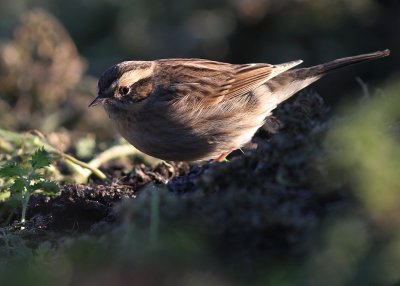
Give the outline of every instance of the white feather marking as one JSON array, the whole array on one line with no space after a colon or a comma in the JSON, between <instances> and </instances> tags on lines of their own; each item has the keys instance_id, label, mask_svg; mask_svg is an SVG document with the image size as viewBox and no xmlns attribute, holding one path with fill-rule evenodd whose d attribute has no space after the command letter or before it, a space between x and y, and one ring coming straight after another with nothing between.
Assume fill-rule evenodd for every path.
<instances>
[{"instance_id":1,"label":"white feather marking","mask_svg":"<svg viewBox=\"0 0 400 286\"><path fill-rule=\"evenodd\" d=\"M153 62L152 65L148 68L132 70L126 72L120 77L119 82L119 86L127 86L131 85L140 80L148 77L152 75L154 68L155 64Z\"/></svg>"}]
</instances>

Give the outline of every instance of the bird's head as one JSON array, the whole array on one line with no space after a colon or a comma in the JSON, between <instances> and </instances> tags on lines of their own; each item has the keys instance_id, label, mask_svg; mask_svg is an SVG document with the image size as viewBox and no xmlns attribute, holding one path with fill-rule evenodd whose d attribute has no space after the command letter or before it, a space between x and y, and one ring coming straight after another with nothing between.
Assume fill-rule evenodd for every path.
<instances>
[{"instance_id":1,"label":"bird's head","mask_svg":"<svg viewBox=\"0 0 400 286\"><path fill-rule=\"evenodd\" d=\"M112 66L105 71L101 76L98 82L98 96L88 105L91 107L100 104L105 105L113 105L122 108L128 108L133 104L143 101L149 96L153 88L153 78L154 62L148 61L125 61Z\"/></svg>"}]
</instances>

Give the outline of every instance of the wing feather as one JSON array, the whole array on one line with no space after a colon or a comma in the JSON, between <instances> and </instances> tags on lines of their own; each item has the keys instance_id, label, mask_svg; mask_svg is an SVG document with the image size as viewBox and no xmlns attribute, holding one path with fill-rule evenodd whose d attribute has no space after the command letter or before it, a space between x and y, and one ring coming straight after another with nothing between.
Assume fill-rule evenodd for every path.
<instances>
[{"instance_id":1,"label":"wing feather","mask_svg":"<svg viewBox=\"0 0 400 286\"><path fill-rule=\"evenodd\" d=\"M303 61L295 61L278 65L262 64L254 64L234 65L226 63L197 59L169 59L157 61L155 70L155 79L158 90L161 94L166 95L171 99L178 99L182 97L189 97L194 100L198 100L203 101L205 105L214 105L224 100L247 95L248 93L277 75L301 63Z\"/></svg>"}]
</instances>

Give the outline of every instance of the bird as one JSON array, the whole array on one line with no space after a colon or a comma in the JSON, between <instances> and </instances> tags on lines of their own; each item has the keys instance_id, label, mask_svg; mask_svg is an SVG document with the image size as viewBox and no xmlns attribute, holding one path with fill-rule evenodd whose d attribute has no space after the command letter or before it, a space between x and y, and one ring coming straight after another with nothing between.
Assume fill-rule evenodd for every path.
<instances>
[{"instance_id":1,"label":"bird","mask_svg":"<svg viewBox=\"0 0 400 286\"><path fill-rule=\"evenodd\" d=\"M266 119L279 104L331 71L353 64L385 57L390 54L390 49L338 59L326 63L306 68L294 68L304 61L297 60L275 65L265 63L233 64L203 59L189 58L163 59L151 61L124 61L111 66L99 78L97 96L88 106L102 105L118 132L132 145L147 155L166 161L179 161L198 162L210 160L221 161L232 151L240 148L251 140L256 131L263 125Z\"/></svg>"}]
</instances>

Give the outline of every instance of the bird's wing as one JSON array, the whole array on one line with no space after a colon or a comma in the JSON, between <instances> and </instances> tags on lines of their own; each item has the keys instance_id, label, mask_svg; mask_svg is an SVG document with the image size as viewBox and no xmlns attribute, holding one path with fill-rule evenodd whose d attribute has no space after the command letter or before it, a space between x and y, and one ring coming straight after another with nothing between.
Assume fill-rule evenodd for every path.
<instances>
[{"instance_id":1,"label":"bird's wing","mask_svg":"<svg viewBox=\"0 0 400 286\"><path fill-rule=\"evenodd\" d=\"M270 79L295 66L303 61L294 61L287 63L277 65L263 64L255 64L233 65L231 64L199 59L169 59L157 61L154 75L157 88L161 96L165 96L167 100L178 99L182 97L188 97L193 100L200 101L206 106L210 106L215 105L224 100L245 95Z\"/></svg>"}]
</instances>

